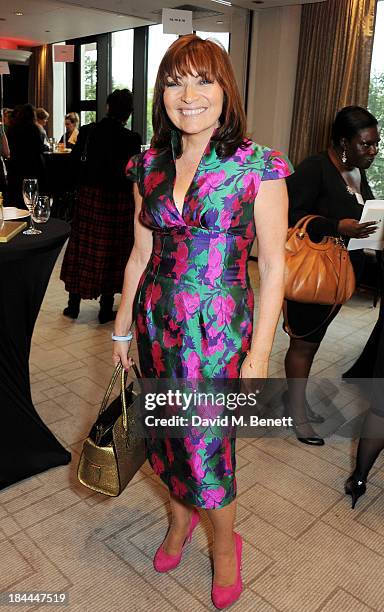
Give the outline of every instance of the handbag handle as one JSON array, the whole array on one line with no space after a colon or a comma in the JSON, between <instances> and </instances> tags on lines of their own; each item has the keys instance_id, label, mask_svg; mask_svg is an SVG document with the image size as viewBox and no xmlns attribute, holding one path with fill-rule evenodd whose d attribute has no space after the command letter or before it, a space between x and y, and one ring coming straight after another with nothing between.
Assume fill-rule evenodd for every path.
<instances>
[{"instance_id":1,"label":"handbag handle","mask_svg":"<svg viewBox=\"0 0 384 612\"><path fill-rule=\"evenodd\" d=\"M120 394L122 406L123 426L126 432L128 425L128 411L126 403L126 398L125 396L127 373L120 362L115 368L113 373L109 384L104 396L98 416L100 417L106 409L109 400L117 379L120 375L121 389ZM140 371L134 362L132 366L137 379L140 379L141 377Z\"/></svg>"},{"instance_id":2,"label":"handbag handle","mask_svg":"<svg viewBox=\"0 0 384 612\"><path fill-rule=\"evenodd\" d=\"M300 229L305 232L307 231L307 227L309 223L313 220L317 218L325 218L320 215L308 214L298 220L292 229L295 230Z\"/></svg>"}]
</instances>

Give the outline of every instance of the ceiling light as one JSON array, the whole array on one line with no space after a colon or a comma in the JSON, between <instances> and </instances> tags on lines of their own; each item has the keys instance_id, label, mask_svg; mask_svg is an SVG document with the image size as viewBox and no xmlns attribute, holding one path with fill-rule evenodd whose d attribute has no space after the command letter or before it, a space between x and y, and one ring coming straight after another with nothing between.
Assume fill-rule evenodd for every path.
<instances>
[{"instance_id":1,"label":"ceiling light","mask_svg":"<svg viewBox=\"0 0 384 612\"><path fill-rule=\"evenodd\" d=\"M224 22L220 20L215 22L218 23L216 24L222 25Z\"/></svg>"},{"instance_id":2,"label":"ceiling light","mask_svg":"<svg viewBox=\"0 0 384 612\"><path fill-rule=\"evenodd\" d=\"M21 11L16 11L14 14L17 16L23 16L23 12Z\"/></svg>"},{"instance_id":3,"label":"ceiling light","mask_svg":"<svg viewBox=\"0 0 384 612\"><path fill-rule=\"evenodd\" d=\"M227 6L232 6L232 3L230 1L224 0L212 0L210 1L214 2Z\"/></svg>"}]
</instances>

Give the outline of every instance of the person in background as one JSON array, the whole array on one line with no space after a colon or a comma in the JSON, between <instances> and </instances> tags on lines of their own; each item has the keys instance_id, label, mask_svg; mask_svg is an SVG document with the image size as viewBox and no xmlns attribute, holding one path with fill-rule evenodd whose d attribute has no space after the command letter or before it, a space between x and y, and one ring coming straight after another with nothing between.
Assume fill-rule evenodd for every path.
<instances>
[{"instance_id":1,"label":"person in background","mask_svg":"<svg viewBox=\"0 0 384 612\"><path fill-rule=\"evenodd\" d=\"M36 122L36 115L35 108L30 104L26 104L15 107L12 117L12 121L7 133L9 147L10 157L8 161L8 181L7 204L21 208L26 208L22 196L22 186L24 178L37 178L39 185L39 191L44 192L46 182L44 156L44 142L42 133Z\"/></svg>"},{"instance_id":2,"label":"person in background","mask_svg":"<svg viewBox=\"0 0 384 612\"><path fill-rule=\"evenodd\" d=\"M2 111L2 120L1 122L4 128L4 130L5 134L6 134L11 123L12 119L13 109L7 108L3 108Z\"/></svg>"},{"instance_id":3,"label":"person in background","mask_svg":"<svg viewBox=\"0 0 384 612\"><path fill-rule=\"evenodd\" d=\"M80 120L79 115L75 112L69 112L65 117L65 123L66 131L61 138L59 142L65 144L65 147L69 149L73 149L77 141L79 133L79 124Z\"/></svg>"},{"instance_id":4,"label":"person in background","mask_svg":"<svg viewBox=\"0 0 384 612\"><path fill-rule=\"evenodd\" d=\"M61 271L61 277L69 294L68 306L64 309L63 314L68 317L74 319L78 318L81 299L97 299L100 295L99 323L105 323L115 318L113 310L114 294L122 291L124 271L133 243L133 228L134 204L131 184L125 176L125 167L132 156L140 151L141 141L140 135L124 127L133 110L133 95L128 89L114 91L107 97L107 116L98 123L84 126L80 129L78 141L71 154L71 160L76 166L82 165L80 174L78 200L72 225L72 229Z\"/></svg>"},{"instance_id":5,"label":"person in background","mask_svg":"<svg viewBox=\"0 0 384 612\"><path fill-rule=\"evenodd\" d=\"M310 238L319 243L324 236L341 236L348 241L350 237L365 238L375 231L375 223L359 223L365 201L374 198L364 171L372 165L377 152L380 139L376 118L363 107L350 106L339 110L332 127L332 141L328 150L305 159L287 180L289 203L290 225L294 226L298 220L309 214L320 215L324 218L312 220L308 227ZM288 386L288 392L283 398L286 409L294 419L297 438L302 444L323 445L325 441L314 433L311 422L323 422L323 417L313 412L306 399L306 386L314 358L330 324L340 310L338 305L332 312L332 306L301 303L287 300L287 321L292 332L289 348L285 358L285 368ZM361 249L350 251L350 257L358 284L364 265L364 253Z\"/></svg>"},{"instance_id":6,"label":"person in background","mask_svg":"<svg viewBox=\"0 0 384 612\"><path fill-rule=\"evenodd\" d=\"M47 135L46 129L50 115L49 114L44 108L40 107L39 106L36 110L37 124L41 131L44 139L44 145L46 150L49 150L48 136Z\"/></svg>"}]
</instances>

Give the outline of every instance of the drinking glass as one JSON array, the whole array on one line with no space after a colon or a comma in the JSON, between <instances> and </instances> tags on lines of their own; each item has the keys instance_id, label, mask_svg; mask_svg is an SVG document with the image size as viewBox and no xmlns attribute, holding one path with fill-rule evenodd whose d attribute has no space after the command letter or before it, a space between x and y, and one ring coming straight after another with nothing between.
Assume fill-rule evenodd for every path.
<instances>
[{"instance_id":1,"label":"drinking glass","mask_svg":"<svg viewBox=\"0 0 384 612\"><path fill-rule=\"evenodd\" d=\"M24 202L28 209L30 213L30 227L26 230L24 230L23 234L32 235L36 235L41 233L41 231L34 228L32 216L34 208L37 200L38 194L38 182L36 178L27 178L23 180L23 188L22 190Z\"/></svg>"},{"instance_id":2,"label":"drinking glass","mask_svg":"<svg viewBox=\"0 0 384 612\"><path fill-rule=\"evenodd\" d=\"M32 216L34 223L46 223L50 216L50 200L49 196L38 196L33 211Z\"/></svg>"}]
</instances>

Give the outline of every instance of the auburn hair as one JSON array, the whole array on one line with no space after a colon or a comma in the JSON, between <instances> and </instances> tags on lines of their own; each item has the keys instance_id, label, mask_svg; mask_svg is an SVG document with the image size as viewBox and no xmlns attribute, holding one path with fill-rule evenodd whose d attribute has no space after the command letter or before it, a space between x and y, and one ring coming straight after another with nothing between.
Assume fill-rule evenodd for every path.
<instances>
[{"instance_id":1,"label":"auburn hair","mask_svg":"<svg viewBox=\"0 0 384 612\"><path fill-rule=\"evenodd\" d=\"M218 82L223 91L223 108L219 120L220 126L215 132L214 138L216 151L220 158L228 157L234 154L237 148L243 145L246 128L246 118L229 55L220 44L212 40L204 40L194 34L182 36L174 42L166 52L160 64L155 84L153 100L152 118L154 135L151 142L151 146L158 149L171 148L171 131L176 131L179 137L175 156L180 157L182 153L182 147L181 132L173 124L167 114L163 100L163 96L167 81L169 77L176 81L181 76L186 76L190 74L198 75L202 78Z\"/></svg>"}]
</instances>

